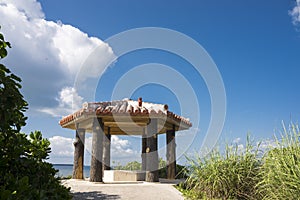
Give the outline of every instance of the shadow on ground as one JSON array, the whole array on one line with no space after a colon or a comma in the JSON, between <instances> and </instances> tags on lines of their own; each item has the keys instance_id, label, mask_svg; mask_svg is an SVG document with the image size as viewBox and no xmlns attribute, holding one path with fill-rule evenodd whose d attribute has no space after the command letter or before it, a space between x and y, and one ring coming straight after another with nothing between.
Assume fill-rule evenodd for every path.
<instances>
[{"instance_id":1,"label":"shadow on ground","mask_svg":"<svg viewBox=\"0 0 300 200\"><path fill-rule=\"evenodd\" d=\"M94 191L90 192L78 192L72 193L73 197L73 200L86 200L84 199L93 200L110 200L121 199L119 195L112 195L104 194L98 191Z\"/></svg>"}]
</instances>

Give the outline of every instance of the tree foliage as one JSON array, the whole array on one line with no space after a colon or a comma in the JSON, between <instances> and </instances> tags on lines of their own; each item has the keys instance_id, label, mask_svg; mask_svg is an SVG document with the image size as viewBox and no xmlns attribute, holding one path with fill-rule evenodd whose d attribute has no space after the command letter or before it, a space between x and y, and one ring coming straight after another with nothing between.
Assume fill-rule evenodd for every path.
<instances>
[{"instance_id":1,"label":"tree foliage","mask_svg":"<svg viewBox=\"0 0 300 200\"><path fill-rule=\"evenodd\" d=\"M123 166L119 163L117 163L114 161L113 160L113 165L115 165L114 168L116 170L141 170L142 166L142 164L137 161L128 162L125 166Z\"/></svg>"},{"instance_id":2,"label":"tree foliage","mask_svg":"<svg viewBox=\"0 0 300 200\"><path fill-rule=\"evenodd\" d=\"M31 132L29 136L23 133L20 133L21 128L26 125L26 117L24 113L27 109L27 103L20 92L21 86L21 79L12 73L10 71L5 65L0 64L0 199L70 199L69 190L60 185L58 178L55 177L56 171L50 163L45 162L49 155L50 151L50 142L46 139L42 138L42 135L40 131ZM3 34L0 32L0 60L6 57L8 52L6 48L11 47L10 43L5 41Z\"/></svg>"}]
</instances>

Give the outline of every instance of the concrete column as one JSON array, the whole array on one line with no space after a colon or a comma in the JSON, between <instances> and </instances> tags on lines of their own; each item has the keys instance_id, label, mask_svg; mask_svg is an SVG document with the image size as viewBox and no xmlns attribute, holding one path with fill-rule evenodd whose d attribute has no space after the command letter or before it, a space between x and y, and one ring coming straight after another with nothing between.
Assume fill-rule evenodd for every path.
<instances>
[{"instance_id":1,"label":"concrete column","mask_svg":"<svg viewBox=\"0 0 300 200\"><path fill-rule=\"evenodd\" d=\"M146 181L149 182L157 182L159 181L158 166L158 156L157 145L157 119L151 119L151 121L149 125L147 127L147 139L146 158Z\"/></svg>"},{"instance_id":2,"label":"concrete column","mask_svg":"<svg viewBox=\"0 0 300 200\"><path fill-rule=\"evenodd\" d=\"M111 140L110 127L108 127L108 132L109 133L105 134L103 142L103 170L110 170L110 164L111 148Z\"/></svg>"},{"instance_id":3,"label":"concrete column","mask_svg":"<svg viewBox=\"0 0 300 200\"><path fill-rule=\"evenodd\" d=\"M102 182L102 176L103 178L102 170L103 150L103 145L104 129L104 125L101 118L95 118L93 119L92 136L92 154L90 172L90 181L93 182Z\"/></svg>"},{"instance_id":4,"label":"concrete column","mask_svg":"<svg viewBox=\"0 0 300 200\"><path fill-rule=\"evenodd\" d=\"M85 133L85 129L77 129L76 131L74 145L75 148L74 153L74 158L73 173L72 178L75 179L84 179L84 173L83 175L84 167L84 151Z\"/></svg>"},{"instance_id":5,"label":"concrete column","mask_svg":"<svg viewBox=\"0 0 300 200\"><path fill-rule=\"evenodd\" d=\"M166 134L166 138L167 148L166 154L167 162L167 179L175 179L176 173L176 151L175 134L175 127L173 124L173 128L172 130L168 130Z\"/></svg>"}]
</instances>

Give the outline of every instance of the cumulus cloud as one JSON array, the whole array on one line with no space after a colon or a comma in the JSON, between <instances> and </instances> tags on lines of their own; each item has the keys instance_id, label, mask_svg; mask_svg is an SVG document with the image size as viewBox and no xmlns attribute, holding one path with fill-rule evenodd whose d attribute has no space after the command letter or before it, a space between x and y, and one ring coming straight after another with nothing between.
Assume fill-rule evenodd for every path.
<instances>
[{"instance_id":1,"label":"cumulus cloud","mask_svg":"<svg viewBox=\"0 0 300 200\"><path fill-rule=\"evenodd\" d=\"M140 156L137 151L136 151L131 148L131 144L129 140L123 139L115 135L112 135L111 138L111 155L112 159L118 159L131 158L135 159L138 155L140 158ZM86 137L86 138L85 142L87 151L91 153L92 147L92 137Z\"/></svg>"},{"instance_id":2,"label":"cumulus cloud","mask_svg":"<svg viewBox=\"0 0 300 200\"><path fill-rule=\"evenodd\" d=\"M260 149L262 152L266 152L271 149L276 148L278 148L279 147L278 142L274 141L276 140L268 139L264 139L266 140L263 140L257 143L258 146L259 144Z\"/></svg>"},{"instance_id":3,"label":"cumulus cloud","mask_svg":"<svg viewBox=\"0 0 300 200\"><path fill-rule=\"evenodd\" d=\"M42 11L41 5L38 3L36 3L36 0L18 1L20 0L1 0L0 4L4 4L2 5L8 4L8 6L12 6L12 5L18 9L19 10L23 10L24 14L29 18L43 18L45 17L43 12Z\"/></svg>"},{"instance_id":4,"label":"cumulus cloud","mask_svg":"<svg viewBox=\"0 0 300 200\"><path fill-rule=\"evenodd\" d=\"M130 142L128 140L120 139L117 135L116 137L115 135L111 137L112 147L112 156L115 158L128 157L132 157L136 156L137 152L130 148Z\"/></svg>"},{"instance_id":5,"label":"cumulus cloud","mask_svg":"<svg viewBox=\"0 0 300 200\"><path fill-rule=\"evenodd\" d=\"M296 3L293 9L289 11L289 15L292 17L292 21L294 25L296 25L300 23L300 0L296 0Z\"/></svg>"},{"instance_id":6,"label":"cumulus cloud","mask_svg":"<svg viewBox=\"0 0 300 200\"><path fill-rule=\"evenodd\" d=\"M244 146L245 145L238 142L237 143L233 142L233 145L230 145L228 146L229 148L234 150L235 152L235 149L238 154L242 154L246 151L246 147Z\"/></svg>"},{"instance_id":7,"label":"cumulus cloud","mask_svg":"<svg viewBox=\"0 0 300 200\"><path fill-rule=\"evenodd\" d=\"M74 140L73 139L60 136L54 136L50 138L49 137L50 144L51 142L50 146L52 150L51 155L61 157L72 157L74 152L74 148L73 144Z\"/></svg>"},{"instance_id":8,"label":"cumulus cloud","mask_svg":"<svg viewBox=\"0 0 300 200\"><path fill-rule=\"evenodd\" d=\"M51 147L52 151L50 155L50 158L51 162L56 163L72 163L73 159L74 147L73 145L74 139L60 136L54 136L48 139L51 143ZM139 160L140 158L140 154L136 151L131 148L131 144L128 140L124 139L121 139L120 137L113 135L111 138L111 160L116 160L121 162L124 160L128 161L129 160ZM90 136L85 138L85 154L91 154L92 142L92 137ZM85 158L85 164L90 165L90 156Z\"/></svg>"},{"instance_id":9,"label":"cumulus cloud","mask_svg":"<svg viewBox=\"0 0 300 200\"><path fill-rule=\"evenodd\" d=\"M6 38L12 45L12 49L9 50L9 56L3 61L13 72L22 77L23 93L31 108L36 108L51 107L55 108L60 106L55 98L59 92L59 99L62 93L67 91L65 88L73 84L76 76L85 61L95 49L97 54L93 60L94 64L88 66L81 77L82 81L90 77L96 77L103 72L103 69L116 57L109 45L99 39L94 37L90 37L85 33L75 27L58 22L48 21L45 17L40 3L35 0L1 0L0 5L0 15L2 30ZM54 113L48 112L50 114L54 115Z\"/></svg>"},{"instance_id":10,"label":"cumulus cloud","mask_svg":"<svg viewBox=\"0 0 300 200\"><path fill-rule=\"evenodd\" d=\"M58 117L65 116L81 108L83 101L83 97L79 96L75 88L71 87L64 87L59 93L59 97L57 98L56 99L58 103L58 106L56 107L48 107L40 109L40 111L51 115L54 117Z\"/></svg>"},{"instance_id":11,"label":"cumulus cloud","mask_svg":"<svg viewBox=\"0 0 300 200\"><path fill-rule=\"evenodd\" d=\"M277 142L275 140L271 139L264 139L262 140L257 142L251 145L254 145L253 151L256 151L258 147L258 152L260 156L265 155L263 154L270 150L272 150L271 149L279 147ZM242 144L241 142L241 138L238 137L238 138L233 139L232 143L233 144L228 147L232 148L236 148L238 153L244 153L246 150L246 145Z\"/></svg>"},{"instance_id":12,"label":"cumulus cloud","mask_svg":"<svg viewBox=\"0 0 300 200\"><path fill-rule=\"evenodd\" d=\"M240 137L236 138L235 138L232 143L240 143L241 139Z\"/></svg>"}]
</instances>

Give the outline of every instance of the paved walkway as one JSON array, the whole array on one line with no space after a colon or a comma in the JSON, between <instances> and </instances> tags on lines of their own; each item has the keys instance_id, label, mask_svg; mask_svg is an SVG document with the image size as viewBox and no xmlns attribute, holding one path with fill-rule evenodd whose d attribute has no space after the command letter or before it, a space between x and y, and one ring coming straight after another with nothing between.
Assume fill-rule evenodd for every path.
<instances>
[{"instance_id":1,"label":"paved walkway","mask_svg":"<svg viewBox=\"0 0 300 200\"><path fill-rule=\"evenodd\" d=\"M169 200L167 199L174 200L180 200L184 199L179 191L173 187L174 183L164 183L162 180L161 183L149 183L145 182L133 183L110 183L112 184L94 183L83 180L78 180L71 179L67 180L63 180L62 184L68 187L71 187L71 191L74 196L73 200L91 199L89 200L98 199L106 199L113 200L111 199L138 200L140 199L145 200Z\"/></svg>"}]
</instances>

